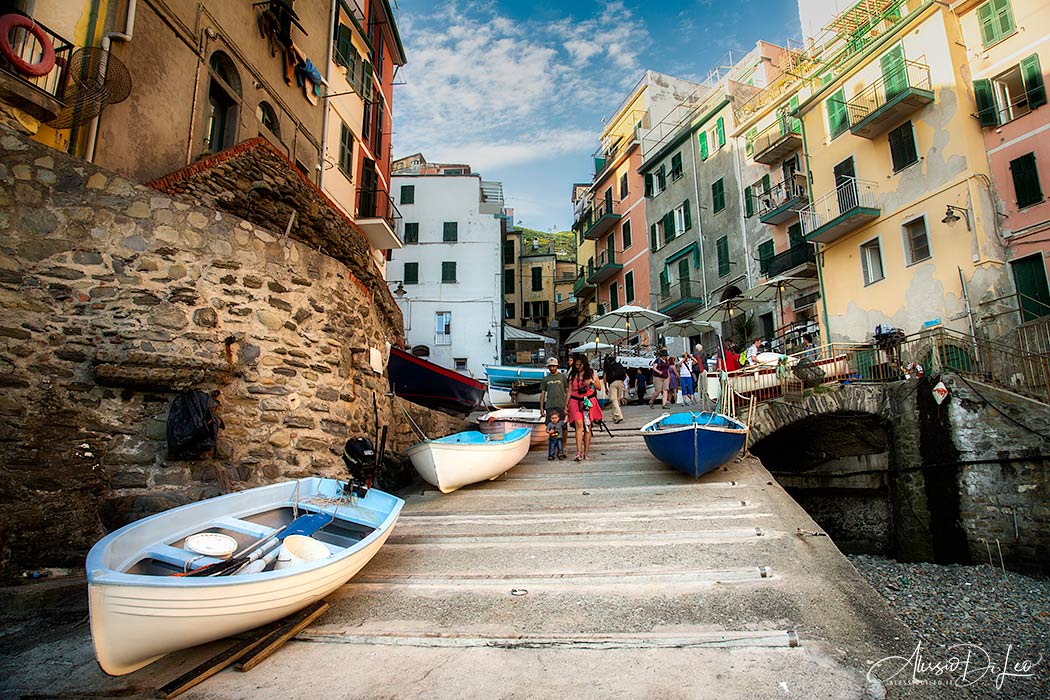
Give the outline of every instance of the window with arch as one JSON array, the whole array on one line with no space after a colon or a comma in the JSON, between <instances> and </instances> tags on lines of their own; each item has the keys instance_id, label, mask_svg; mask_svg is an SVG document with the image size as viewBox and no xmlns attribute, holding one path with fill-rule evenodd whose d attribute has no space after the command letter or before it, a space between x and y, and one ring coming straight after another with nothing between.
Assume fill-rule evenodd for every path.
<instances>
[{"instance_id":1,"label":"window with arch","mask_svg":"<svg viewBox=\"0 0 1050 700\"><path fill-rule=\"evenodd\" d=\"M231 58L222 51L216 51L211 57L209 64L210 77L206 113L205 143L208 151L214 153L230 147L236 143L238 112L241 99L241 83L238 72Z\"/></svg>"},{"instance_id":2,"label":"window with arch","mask_svg":"<svg viewBox=\"0 0 1050 700\"><path fill-rule=\"evenodd\" d=\"M277 114L273 107L267 101L261 101L258 105L257 116L261 125L271 132L275 136L280 140L280 126Z\"/></svg>"}]
</instances>

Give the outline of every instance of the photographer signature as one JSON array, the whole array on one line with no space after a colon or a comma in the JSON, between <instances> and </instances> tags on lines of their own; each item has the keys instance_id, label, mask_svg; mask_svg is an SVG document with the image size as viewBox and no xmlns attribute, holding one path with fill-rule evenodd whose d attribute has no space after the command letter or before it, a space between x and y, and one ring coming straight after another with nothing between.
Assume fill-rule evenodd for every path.
<instances>
[{"instance_id":1,"label":"photographer signature","mask_svg":"<svg viewBox=\"0 0 1050 700\"><path fill-rule=\"evenodd\" d=\"M932 683L965 687L973 685L991 674L997 690L1001 689L1005 681L1010 678L1031 678L1042 661L1042 654L1035 660L1011 661L1012 644L1007 646L1005 657L1001 664L996 664L983 648L974 644L955 644L945 650L951 655L944 659L926 658L923 653L921 640L910 656L889 656L874 663L868 671L868 680L878 680L884 683L928 684ZM905 674L910 668L910 678Z\"/></svg>"}]
</instances>

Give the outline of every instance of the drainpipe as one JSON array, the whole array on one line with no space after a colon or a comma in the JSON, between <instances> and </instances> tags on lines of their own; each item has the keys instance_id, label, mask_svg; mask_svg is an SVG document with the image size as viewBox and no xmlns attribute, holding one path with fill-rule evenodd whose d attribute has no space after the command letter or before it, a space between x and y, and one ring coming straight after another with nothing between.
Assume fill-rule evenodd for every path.
<instances>
[{"instance_id":1,"label":"drainpipe","mask_svg":"<svg viewBox=\"0 0 1050 700\"><path fill-rule=\"evenodd\" d=\"M327 158L329 113L331 106L326 96L322 101L323 107L321 142L320 150L321 158L319 165L318 187L323 193ZM339 0L332 0L328 28L325 70L326 93L332 77L331 72L333 48L332 32L334 32L338 4Z\"/></svg>"},{"instance_id":2,"label":"drainpipe","mask_svg":"<svg viewBox=\"0 0 1050 700\"><path fill-rule=\"evenodd\" d=\"M111 44L114 39L125 42L130 42L133 37L137 4L137 0L128 0L125 18L124 32L106 32L101 41L101 49L106 52L110 51ZM89 126L85 159L89 162L94 162L95 151L97 143L98 129L101 115L99 114L92 119Z\"/></svg>"},{"instance_id":3,"label":"drainpipe","mask_svg":"<svg viewBox=\"0 0 1050 700\"><path fill-rule=\"evenodd\" d=\"M822 339L822 344L830 344L830 325L828 319L826 296L823 277L823 269L822 246L818 245L817 253L815 257L817 266L819 290L821 299L821 310L824 322L824 327L828 337ZM807 185L808 196L810 204L814 203L812 180L812 172L805 125L798 108L791 112L791 116L798 119L800 124L803 143L803 152L806 163Z\"/></svg>"},{"instance_id":4,"label":"drainpipe","mask_svg":"<svg viewBox=\"0 0 1050 700\"><path fill-rule=\"evenodd\" d=\"M692 142L692 135L690 134L689 138L690 146L689 150L691 157L691 161L694 183L694 193L697 209L697 234L699 242L700 258L701 263L700 268L701 272L705 306L708 302L708 288L706 276L706 260L704 252L703 229L701 211L701 203L698 186L698 176L696 164L696 157Z\"/></svg>"}]
</instances>

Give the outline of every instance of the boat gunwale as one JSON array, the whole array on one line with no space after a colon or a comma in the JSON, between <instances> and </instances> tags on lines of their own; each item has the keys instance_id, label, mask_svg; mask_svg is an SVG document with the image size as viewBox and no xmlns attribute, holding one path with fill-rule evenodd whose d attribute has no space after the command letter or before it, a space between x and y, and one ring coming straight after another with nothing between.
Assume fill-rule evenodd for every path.
<instances>
[{"instance_id":1,"label":"boat gunwale","mask_svg":"<svg viewBox=\"0 0 1050 700\"><path fill-rule=\"evenodd\" d=\"M512 446L521 440L531 438L532 429L522 427L503 434L494 434L504 436L502 440L486 440L485 442L473 443L439 442L442 438L425 440L415 444L405 450L405 455L410 456L418 453L427 448L434 447L460 449L469 448L473 450L488 450L497 446ZM519 430L523 433L513 438L508 438ZM488 437L493 434L484 434L480 431L462 431L466 432L477 432Z\"/></svg>"},{"instance_id":2,"label":"boat gunwale","mask_svg":"<svg viewBox=\"0 0 1050 700\"><path fill-rule=\"evenodd\" d=\"M742 427L724 427L696 422L695 417L702 414L690 412L694 419L692 423L677 425L670 427L660 427L660 421L641 427L638 432L644 437L673 434L688 430L698 430L734 434L742 434L747 432L748 427L735 418L722 414L713 414Z\"/></svg>"}]
</instances>

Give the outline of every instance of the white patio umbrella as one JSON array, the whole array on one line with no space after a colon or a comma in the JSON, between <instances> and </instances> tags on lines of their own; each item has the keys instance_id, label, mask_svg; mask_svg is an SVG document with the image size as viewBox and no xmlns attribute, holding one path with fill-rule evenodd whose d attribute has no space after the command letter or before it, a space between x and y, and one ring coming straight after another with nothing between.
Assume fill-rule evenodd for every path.
<instances>
[{"instance_id":1,"label":"white patio umbrella","mask_svg":"<svg viewBox=\"0 0 1050 700\"><path fill-rule=\"evenodd\" d=\"M669 323L662 334L667 337L689 337L702 334L715 329L710 323L700 323L691 319L676 321Z\"/></svg>"},{"instance_id":2,"label":"white patio umbrella","mask_svg":"<svg viewBox=\"0 0 1050 700\"><path fill-rule=\"evenodd\" d=\"M629 339L631 332L638 332L670 318L666 315L646 308L632 305L625 305L602 316L595 320L593 325L625 330Z\"/></svg>"},{"instance_id":3,"label":"white patio umbrella","mask_svg":"<svg viewBox=\"0 0 1050 700\"><path fill-rule=\"evenodd\" d=\"M814 286L815 280L811 278L803 278L781 275L768 280L745 292L744 296L759 301L776 300L779 314L779 321L783 326L783 298L786 292L798 291Z\"/></svg>"},{"instance_id":4,"label":"white patio umbrella","mask_svg":"<svg viewBox=\"0 0 1050 700\"><path fill-rule=\"evenodd\" d=\"M627 338L627 331L611 327L601 326L596 324L592 324L580 328L572 333L566 340L566 344L593 342L607 343L614 344Z\"/></svg>"},{"instance_id":5,"label":"white patio umbrella","mask_svg":"<svg viewBox=\"0 0 1050 700\"><path fill-rule=\"evenodd\" d=\"M571 353L582 353L580 354L595 352L612 349L613 346L605 343L589 342L572 349Z\"/></svg>"},{"instance_id":6,"label":"white patio umbrella","mask_svg":"<svg viewBox=\"0 0 1050 700\"><path fill-rule=\"evenodd\" d=\"M698 313L692 320L699 323L727 323L749 311L762 306L765 303L748 297L738 296L718 303ZM720 333L719 340L721 353L724 359L725 353L722 336Z\"/></svg>"}]
</instances>

